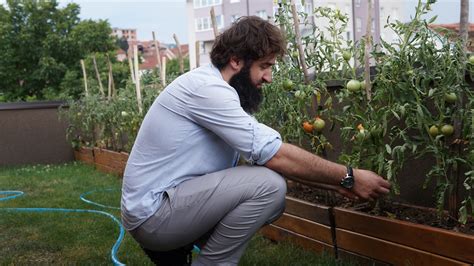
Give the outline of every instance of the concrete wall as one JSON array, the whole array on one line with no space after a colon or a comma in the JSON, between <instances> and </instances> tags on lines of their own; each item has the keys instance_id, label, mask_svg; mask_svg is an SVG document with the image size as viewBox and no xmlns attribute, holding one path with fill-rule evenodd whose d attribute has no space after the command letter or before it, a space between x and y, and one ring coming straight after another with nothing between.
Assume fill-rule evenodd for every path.
<instances>
[{"instance_id":1,"label":"concrete wall","mask_svg":"<svg viewBox=\"0 0 474 266\"><path fill-rule=\"evenodd\" d=\"M50 164L67 162L73 160L73 150L70 144L66 139L66 130L67 124L63 121L59 121L58 116L58 108L63 102L38 102L36 103L12 103L0 104L0 166L7 166L29 164Z\"/></svg>"}]
</instances>

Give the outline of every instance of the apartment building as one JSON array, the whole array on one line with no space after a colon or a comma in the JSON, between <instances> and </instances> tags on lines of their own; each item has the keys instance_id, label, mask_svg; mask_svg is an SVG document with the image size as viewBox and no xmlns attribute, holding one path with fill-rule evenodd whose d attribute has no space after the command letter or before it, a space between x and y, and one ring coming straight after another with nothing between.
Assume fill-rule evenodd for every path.
<instances>
[{"instance_id":1,"label":"apartment building","mask_svg":"<svg viewBox=\"0 0 474 266\"><path fill-rule=\"evenodd\" d=\"M274 0L187 0L188 19L189 17L188 27L190 46L190 60L191 68L196 67L196 58L191 58L199 52L199 65L210 63L209 54L214 41L214 33L210 14L211 8L214 8L218 30L221 31L229 26L241 16L255 15L265 19L269 19L273 20L274 4Z\"/></svg>"},{"instance_id":2,"label":"apartment building","mask_svg":"<svg viewBox=\"0 0 474 266\"><path fill-rule=\"evenodd\" d=\"M135 29L124 29L115 27L113 28L112 29L112 35L120 39L120 38L124 37L127 41L137 41L137 30Z\"/></svg>"},{"instance_id":3,"label":"apartment building","mask_svg":"<svg viewBox=\"0 0 474 266\"><path fill-rule=\"evenodd\" d=\"M187 0L187 6L189 21L188 23L190 58L191 69L196 66L196 54L199 54L199 65L210 63L209 55L214 39L214 35L210 15L211 8L214 8L219 32L226 28L237 19L242 16L251 15L256 15L265 19L274 20L274 15L278 10L278 3L282 0ZM305 0L304 2L296 0L297 10L312 14L313 9L322 6L338 9L349 16L349 20L345 34L345 39L350 40L358 41L365 36L368 20L368 0ZM379 43L381 38L389 42L395 41L398 37L390 29L385 27L387 23L387 18L390 17L390 21L399 20L404 21L406 14L404 1L386 0L372 0L373 11L372 16L372 33L375 43ZM308 20L316 25L323 30L327 27L328 21L317 17L309 16ZM301 28L303 35L311 33L309 28L302 25Z\"/></svg>"}]
</instances>

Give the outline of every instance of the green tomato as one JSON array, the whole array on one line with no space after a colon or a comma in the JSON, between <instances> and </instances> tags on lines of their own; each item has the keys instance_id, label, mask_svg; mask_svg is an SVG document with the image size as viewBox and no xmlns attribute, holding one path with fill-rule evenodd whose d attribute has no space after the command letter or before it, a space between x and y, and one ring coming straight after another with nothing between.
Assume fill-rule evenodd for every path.
<instances>
[{"instance_id":1,"label":"green tomato","mask_svg":"<svg viewBox=\"0 0 474 266\"><path fill-rule=\"evenodd\" d=\"M325 125L325 121L322 119L318 117L317 117L313 123L314 130L318 131L316 132L320 132L324 129Z\"/></svg>"},{"instance_id":2,"label":"green tomato","mask_svg":"<svg viewBox=\"0 0 474 266\"><path fill-rule=\"evenodd\" d=\"M351 59L352 55L350 51L344 51L342 55L342 56L345 61L349 61Z\"/></svg>"},{"instance_id":3,"label":"green tomato","mask_svg":"<svg viewBox=\"0 0 474 266\"><path fill-rule=\"evenodd\" d=\"M446 93L444 96L444 100L448 103L452 104L456 102L457 100L457 95L453 92L449 93Z\"/></svg>"},{"instance_id":4,"label":"green tomato","mask_svg":"<svg viewBox=\"0 0 474 266\"><path fill-rule=\"evenodd\" d=\"M300 90L299 90L295 92L295 97L299 99L304 99L306 96L305 92Z\"/></svg>"},{"instance_id":5,"label":"green tomato","mask_svg":"<svg viewBox=\"0 0 474 266\"><path fill-rule=\"evenodd\" d=\"M469 63L474 65L474 55L471 55L469 58Z\"/></svg>"},{"instance_id":6,"label":"green tomato","mask_svg":"<svg viewBox=\"0 0 474 266\"><path fill-rule=\"evenodd\" d=\"M451 136L454 132L454 127L452 125L448 124L441 126L441 133L445 136Z\"/></svg>"},{"instance_id":7,"label":"green tomato","mask_svg":"<svg viewBox=\"0 0 474 266\"><path fill-rule=\"evenodd\" d=\"M357 80L351 80L347 83L346 87L349 91L354 92L358 91L359 89L360 91L361 86L360 82Z\"/></svg>"},{"instance_id":8,"label":"green tomato","mask_svg":"<svg viewBox=\"0 0 474 266\"><path fill-rule=\"evenodd\" d=\"M435 137L440 134L438 127L435 125L433 125L429 128L429 132L430 136Z\"/></svg>"},{"instance_id":9,"label":"green tomato","mask_svg":"<svg viewBox=\"0 0 474 266\"><path fill-rule=\"evenodd\" d=\"M283 84L282 84L284 89L287 90L292 90L293 88L293 81L289 79L285 79L283 82Z\"/></svg>"}]
</instances>

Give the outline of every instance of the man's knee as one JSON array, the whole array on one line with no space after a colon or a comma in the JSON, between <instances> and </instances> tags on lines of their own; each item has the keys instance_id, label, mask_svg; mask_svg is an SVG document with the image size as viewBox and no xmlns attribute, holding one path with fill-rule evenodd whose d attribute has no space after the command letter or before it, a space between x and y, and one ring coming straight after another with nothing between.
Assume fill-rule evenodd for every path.
<instances>
[{"instance_id":1,"label":"man's knee","mask_svg":"<svg viewBox=\"0 0 474 266\"><path fill-rule=\"evenodd\" d=\"M286 182L284 178L278 173L268 168L264 167L261 168L262 174L261 178L263 179L263 183L267 190L273 194L273 199L280 202L284 201L287 189Z\"/></svg>"}]
</instances>

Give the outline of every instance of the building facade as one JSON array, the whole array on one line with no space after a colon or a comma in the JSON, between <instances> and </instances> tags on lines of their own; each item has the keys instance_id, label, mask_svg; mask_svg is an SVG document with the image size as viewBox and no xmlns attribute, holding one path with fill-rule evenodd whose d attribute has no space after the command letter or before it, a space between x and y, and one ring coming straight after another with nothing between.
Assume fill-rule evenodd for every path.
<instances>
[{"instance_id":1,"label":"building facade","mask_svg":"<svg viewBox=\"0 0 474 266\"><path fill-rule=\"evenodd\" d=\"M190 54L190 60L191 68L195 68L197 64L202 65L210 62L209 55L214 39L214 34L210 14L211 8L214 8L218 30L221 31L229 26L237 19L242 16L252 15L256 15L269 20L274 21L274 15L278 10L280 0L187 0L188 20L188 35ZM308 20L322 30L324 31L329 21L312 16L312 11L318 7L328 7L339 10L348 15L349 19L345 34L345 39L357 42L365 36L368 20L368 0L305 0L304 2L295 0L298 10L303 11L310 15ZM381 38L389 42L395 41L398 37L392 30L386 27L388 17L392 21L397 20L404 21L406 15L404 1L386 0L372 0L373 11L372 16L372 35L375 43L379 43ZM303 35L311 33L309 28L302 25L301 28ZM195 62L198 57L199 62Z\"/></svg>"},{"instance_id":2,"label":"building facade","mask_svg":"<svg viewBox=\"0 0 474 266\"><path fill-rule=\"evenodd\" d=\"M124 38L128 41L137 41L137 30L135 29L126 29L118 28L114 27L112 30L112 35L120 39L121 38L123 37Z\"/></svg>"}]
</instances>

